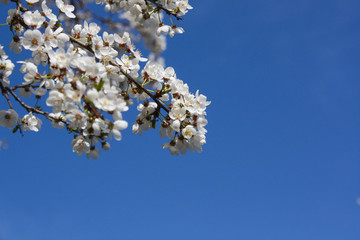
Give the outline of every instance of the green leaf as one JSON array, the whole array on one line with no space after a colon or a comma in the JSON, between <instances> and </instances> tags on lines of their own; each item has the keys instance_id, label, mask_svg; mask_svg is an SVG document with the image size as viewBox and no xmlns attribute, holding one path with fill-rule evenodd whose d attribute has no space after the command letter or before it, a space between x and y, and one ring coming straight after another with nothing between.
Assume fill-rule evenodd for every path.
<instances>
[{"instance_id":1,"label":"green leaf","mask_svg":"<svg viewBox=\"0 0 360 240\"><path fill-rule=\"evenodd\" d=\"M16 125L13 130L13 131L11 132L16 133L20 127L20 125Z\"/></svg>"},{"instance_id":2,"label":"green leaf","mask_svg":"<svg viewBox=\"0 0 360 240\"><path fill-rule=\"evenodd\" d=\"M103 82L102 78L96 88L97 91L100 91L102 88L104 84L104 80Z\"/></svg>"}]
</instances>

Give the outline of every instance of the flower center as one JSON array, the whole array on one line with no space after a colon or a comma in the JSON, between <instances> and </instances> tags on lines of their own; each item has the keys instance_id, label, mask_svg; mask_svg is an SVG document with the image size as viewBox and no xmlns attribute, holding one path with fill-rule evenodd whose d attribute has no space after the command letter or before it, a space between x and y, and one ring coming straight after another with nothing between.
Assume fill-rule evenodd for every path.
<instances>
[{"instance_id":1,"label":"flower center","mask_svg":"<svg viewBox=\"0 0 360 240\"><path fill-rule=\"evenodd\" d=\"M37 46L38 44L38 40L37 39L33 39L31 42L33 46Z\"/></svg>"}]
</instances>

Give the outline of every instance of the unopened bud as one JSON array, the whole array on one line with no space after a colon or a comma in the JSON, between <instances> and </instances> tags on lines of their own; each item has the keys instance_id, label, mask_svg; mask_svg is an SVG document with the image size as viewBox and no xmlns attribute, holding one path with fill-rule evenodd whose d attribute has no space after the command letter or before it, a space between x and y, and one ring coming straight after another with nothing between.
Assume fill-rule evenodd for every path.
<instances>
[{"instance_id":1,"label":"unopened bud","mask_svg":"<svg viewBox=\"0 0 360 240\"><path fill-rule=\"evenodd\" d=\"M109 143L107 142L102 142L102 149L105 150L109 150L111 147Z\"/></svg>"}]
</instances>

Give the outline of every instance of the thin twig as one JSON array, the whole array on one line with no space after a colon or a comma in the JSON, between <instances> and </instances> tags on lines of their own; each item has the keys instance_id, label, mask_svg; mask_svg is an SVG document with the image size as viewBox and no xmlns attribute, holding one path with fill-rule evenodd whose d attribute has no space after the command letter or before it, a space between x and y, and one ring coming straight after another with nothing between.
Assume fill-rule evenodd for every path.
<instances>
[{"instance_id":1,"label":"thin twig","mask_svg":"<svg viewBox=\"0 0 360 240\"><path fill-rule=\"evenodd\" d=\"M47 119L55 121L59 121L63 122L66 126L67 127L68 127L68 123L65 121L59 118L57 118L50 116L48 112L45 112L37 108L32 107L23 102L10 88L5 88L14 98L18 103L28 111L30 112L34 112L41 115L45 116Z\"/></svg>"},{"instance_id":2,"label":"thin twig","mask_svg":"<svg viewBox=\"0 0 360 240\"><path fill-rule=\"evenodd\" d=\"M163 5L159 3L157 3L157 0L145 0L147 3L150 2L154 4L157 8L162 10L169 15L173 16L178 20L182 20L184 19L180 17L175 13L174 13L163 7Z\"/></svg>"},{"instance_id":3,"label":"thin twig","mask_svg":"<svg viewBox=\"0 0 360 240\"><path fill-rule=\"evenodd\" d=\"M13 106L12 106L11 102L7 93L8 92L6 88L5 88L1 82L0 81L0 86L2 94L6 99L10 108L10 109L14 110ZM19 119L17 119L17 124L18 122L20 132L22 136L24 136L21 126Z\"/></svg>"},{"instance_id":4,"label":"thin twig","mask_svg":"<svg viewBox=\"0 0 360 240\"><path fill-rule=\"evenodd\" d=\"M121 73L124 75L133 83L139 88L142 90L154 100L157 104L157 105L163 109L168 113L169 113L169 109L166 108L157 98L139 83L136 81L127 73L121 68L121 66L112 62L109 63L120 68Z\"/></svg>"}]
</instances>

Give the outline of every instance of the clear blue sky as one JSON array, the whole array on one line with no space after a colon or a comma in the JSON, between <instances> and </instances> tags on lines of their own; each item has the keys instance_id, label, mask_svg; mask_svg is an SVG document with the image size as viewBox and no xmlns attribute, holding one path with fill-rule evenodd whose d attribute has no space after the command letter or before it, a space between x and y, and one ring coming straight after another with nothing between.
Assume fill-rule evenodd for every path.
<instances>
[{"instance_id":1,"label":"clear blue sky","mask_svg":"<svg viewBox=\"0 0 360 240\"><path fill-rule=\"evenodd\" d=\"M158 131L148 131L141 138L125 130L122 142L113 142L111 151L103 153L98 161L78 157L72 152L70 144L71 136L44 123L41 133L26 133L25 137L11 134L6 128L0 128L0 137L8 140L9 148L0 152L0 240L201 240L238 240L360 240L360 206L355 203L360 194L360 13L360 2L354 0L284 1L243 0L235 1L197 0L189 2L195 7L181 24L187 32L170 40L165 54L167 65L175 67L178 77L188 82L193 93L198 89L212 101L208 111L208 141L202 154L192 153L175 158L161 148L162 140L158 136ZM8 36L6 27L2 27L1 44ZM136 118L130 111L126 116L130 123ZM6 13L5 5L1 5L1 17ZM4 108L3 98L0 105Z\"/></svg>"}]
</instances>

